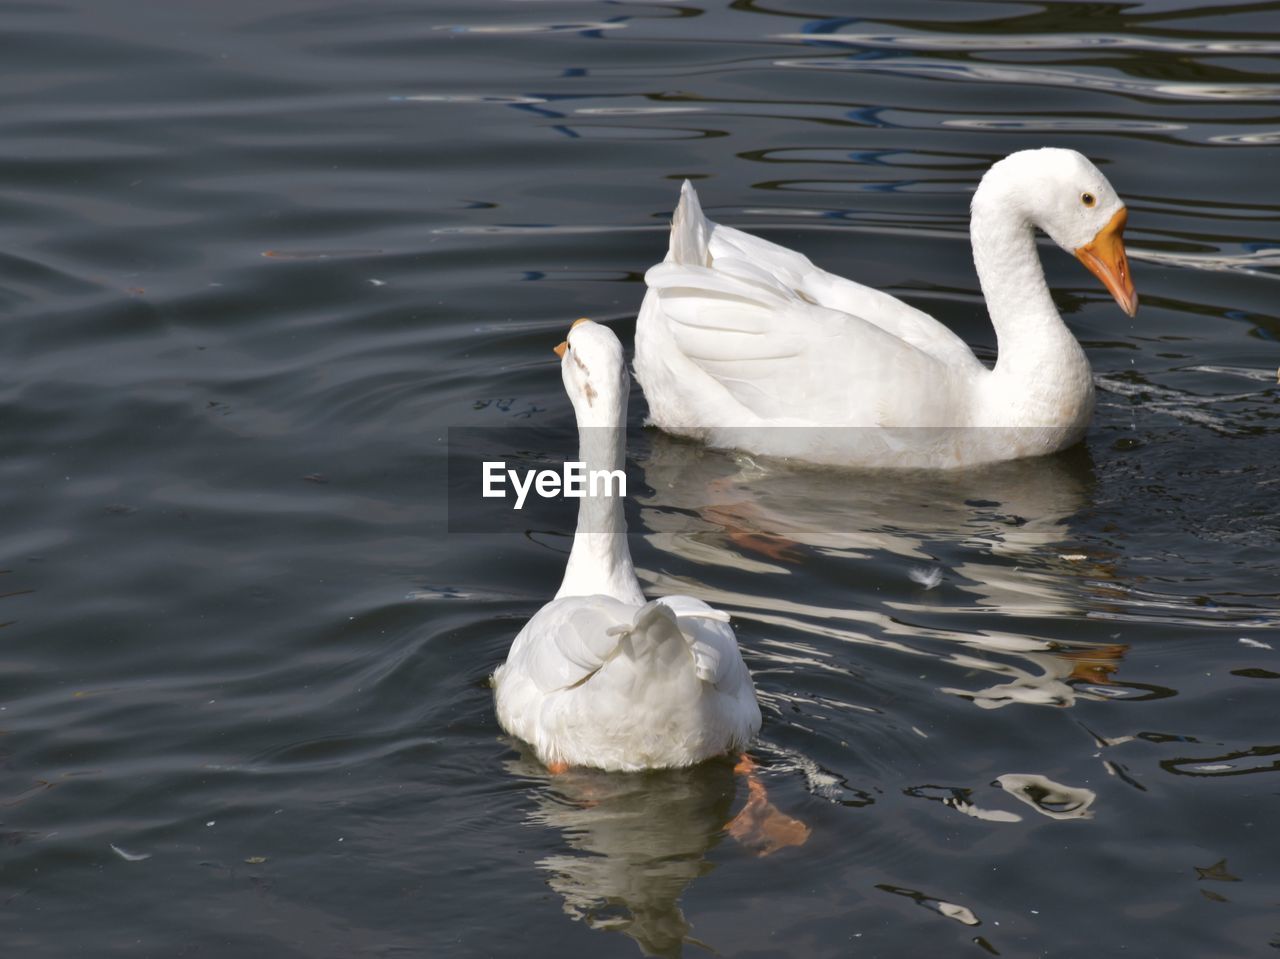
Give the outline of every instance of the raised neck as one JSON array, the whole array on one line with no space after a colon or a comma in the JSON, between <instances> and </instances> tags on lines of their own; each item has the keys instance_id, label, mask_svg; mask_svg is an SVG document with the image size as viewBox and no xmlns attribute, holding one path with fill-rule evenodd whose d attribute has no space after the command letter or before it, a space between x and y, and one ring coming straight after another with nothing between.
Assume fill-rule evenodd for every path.
<instances>
[{"instance_id":1,"label":"raised neck","mask_svg":"<svg viewBox=\"0 0 1280 959\"><path fill-rule=\"evenodd\" d=\"M1056 425L1063 419L1077 416L1076 408L1086 410L1092 406L1092 380L1086 355L1056 310L1044 274L1035 241L1034 225L1010 198L975 195L970 231L976 270L997 339L998 356L991 381L999 388L991 399L1005 406L999 420L1014 421L1038 420L1027 425Z\"/></svg>"},{"instance_id":2,"label":"raised neck","mask_svg":"<svg viewBox=\"0 0 1280 959\"><path fill-rule=\"evenodd\" d=\"M623 502L615 482L607 489L615 495L606 495L606 485L599 481L596 496L591 495L590 476L624 470L625 463L625 438L626 394L617 397L595 396L591 401L592 408L586 416L577 408L579 440L578 460L583 463L587 480L585 494L580 500L577 525L572 548L561 585L556 597L604 594L627 603L643 604L644 600L634 569L628 545Z\"/></svg>"}]
</instances>

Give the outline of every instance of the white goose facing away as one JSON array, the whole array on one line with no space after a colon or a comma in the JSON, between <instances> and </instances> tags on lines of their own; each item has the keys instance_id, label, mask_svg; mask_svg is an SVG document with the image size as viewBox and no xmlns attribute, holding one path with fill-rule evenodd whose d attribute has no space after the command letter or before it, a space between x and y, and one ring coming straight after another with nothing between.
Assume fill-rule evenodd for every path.
<instances>
[{"instance_id":1,"label":"white goose facing away","mask_svg":"<svg viewBox=\"0 0 1280 959\"><path fill-rule=\"evenodd\" d=\"M834 465L947 468L1046 454L1069 447L1083 437L1095 401L1087 356L1054 308L1034 241L1037 226L1094 272L1130 317L1138 307L1122 240L1128 211L1102 173L1081 154L1060 148L1016 152L990 167L973 197L970 232L976 269L998 342L998 362L989 370L960 338L933 318L887 294L826 272L799 253L704 218L692 186L686 182L673 220L668 257L646 273L648 290L637 321L635 369L649 404L652 424L719 446Z\"/></svg>"},{"instance_id":2,"label":"white goose facing away","mask_svg":"<svg viewBox=\"0 0 1280 959\"><path fill-rule=\"evenodd\" d=\"M554 771L572 765L627 771L687 766L746 747L762 723L751 677L725 614L688 595L644 601L628 548L621 496L582 497L572 551L557 596L531 618L513 642L507 660L493 675L498 720L505 730L530 744L540 760ZM578 320L558 350L564 386L573 404L579 429L579 458L587 470L621 470L624 465L626 411L629 381L620 342L610 329L587 320Z\"/></svg>"}]
</instances>

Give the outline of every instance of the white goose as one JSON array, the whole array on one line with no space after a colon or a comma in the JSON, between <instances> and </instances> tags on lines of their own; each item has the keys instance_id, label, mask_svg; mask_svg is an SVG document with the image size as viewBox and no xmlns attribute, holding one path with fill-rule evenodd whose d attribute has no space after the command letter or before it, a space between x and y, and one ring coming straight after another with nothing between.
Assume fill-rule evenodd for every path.
<instances>
[{"instance_id":1,"label":"white goose","mask_svg":"<svg viewBox=\"0 0 1280 959\"><path fill-rule=\"evenodd\" d=\"M651 421L662 429L717 445L835 465L947 468L1045 454L1069 447L1083 436L1095 401L1089 360L1053 305L1036 249L1034 228L1039 227L1098 277L1129 316L1138 305L1121 238L1128 212L1105 177L1081 154L1060 148L1016 152L990 167L972 199L971 236L975 265L998 341L998 360L989 370L960 338L933 318L887 294L826 272L799 253L706 219L688 181L673 220L668 256L646 274L648 290L637 321L635 369L649 404Z\"/></svg>"},{"instance_id":2,"label":"white goose","mask_svg":"<svg viewBox=\"0 0 1280 959\"><path fill-rule=\"evenodd\" d=\"M690 596L671 596L646 603L632 565L620 496L583 496L571 554L557 596L533 616L514 640L506 661L493 675L498 720L505 730L530 744L540 760L555 772L574 765L628 771L686 766L745 748L760 727L761 717L752 681L728 622L729 616ZM626 408L629 384L622 348L613 331L587 320L578 320L559 348L563 382L574 408L579 429L579 457L588 472L624 468Z\"/></svg>"}]
</instances>

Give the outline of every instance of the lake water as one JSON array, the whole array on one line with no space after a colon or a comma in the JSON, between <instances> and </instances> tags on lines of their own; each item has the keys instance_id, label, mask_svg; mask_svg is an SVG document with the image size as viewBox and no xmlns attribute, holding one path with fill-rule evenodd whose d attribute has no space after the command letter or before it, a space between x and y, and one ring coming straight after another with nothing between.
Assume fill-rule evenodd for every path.
<instances>
[{"instance_id":1,"label":"lake water","mask_svg":"<svg viewBox=\"0 0 1280 959\"><path fill-rule=\"evenodd\" d=\"M407 2L49 0L0 4L5 51L0 101L0 306L3 310L0 605L0 889L8 956L700 956L1261 956L1279 945L1280 541L1280 318L1280 4L910 2ZM643 397L634 389L632 548L647 590L686 591L730 611L766 715L756 755L773 802L814 830L808 845L759 859L723 833L746 793L725 763L673 774L550 776L497 728L487 679L521 625L556 589L569 540L552 527L450 534L446 490L447 428L570 425L552 347L582 314L610 324L629 346L647 267L661 258L681 178L695 178L709 216L804 251L822 266L885 288L943 319L989 360L994 347L967 247L967 199L985 167L1008 151L1070 145L1095 159L1130 206L1128 241L1143 309L1130 321L1072 257L1041 247L1054 296L1095 366L1100 404L1084 445L1057 457L960 475L891 477L754 462L642 431Z\"/></svg>"}]
</instances>

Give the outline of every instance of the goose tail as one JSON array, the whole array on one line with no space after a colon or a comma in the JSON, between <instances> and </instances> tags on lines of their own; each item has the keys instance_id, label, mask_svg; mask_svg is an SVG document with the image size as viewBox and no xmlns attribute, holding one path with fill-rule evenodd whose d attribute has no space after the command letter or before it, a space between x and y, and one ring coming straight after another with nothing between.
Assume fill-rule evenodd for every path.
<instances>
[{"instance_id":1,"label":"goose tail","mask_svg":"<svg viewBox=\"0 0 1280 959\"><path fill-rule=\"evenodd\" d=\"M697 195L691 183L686 179L682 185L680 199L673 216L667 262L688 266L706 267L710 265L709 240L714 225L703 215Z\"/></svg>"}]
</instances>

